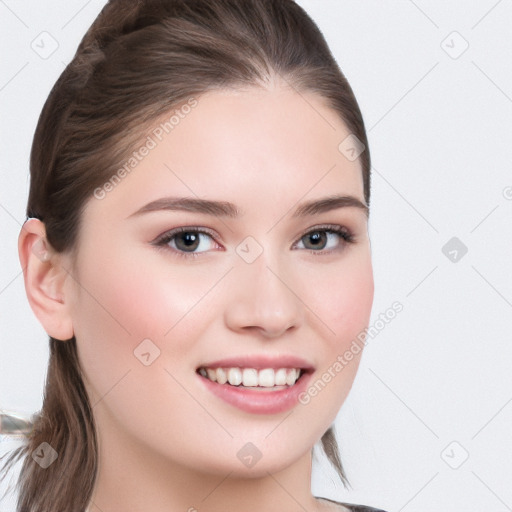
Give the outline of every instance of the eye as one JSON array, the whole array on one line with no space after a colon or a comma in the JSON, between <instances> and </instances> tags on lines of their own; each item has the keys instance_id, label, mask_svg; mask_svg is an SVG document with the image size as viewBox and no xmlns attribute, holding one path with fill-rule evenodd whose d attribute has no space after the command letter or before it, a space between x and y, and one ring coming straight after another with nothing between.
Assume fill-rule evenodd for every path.
<instances>
[{"instance_id":1,"label":"eye","mask_svg":"<svg viewBox=\"0 0 512 512\"><path fill-rule=\"evenodd\" d=\"M205 252L212 250L212 244L218 248L218 244L215 243L215 235L205 228L191 227L180 227L167 232L158 237L152 244L160 249L168 249L180 257L196 257ZM348 244L355 242L355 237L347 228L337 225L324 225L315 227L304 234L294 246L300 249L306 249L316 255L329 253L341 250Z\"/></svg>"},{"instance_id":2,"label":"eye","mask_svg":"<svg viewBox=\"0 0 512 512\"><path fill-rule=\"evenodd\" d=\"M323 254L342 249L346 245L355 242L355 237L347 228L336 225L328 225L324 226L319 226L312 229L302 236L298 243L298 244L302 244L303 247L310 250L314 253L318 253Z\"/></svg>"},{"instance_id":3,"label":"eye","mask_svg":"<svg viewBox=\"0 0 512 512\"><path fill-rule=\"evenodd\" d=\"M160 248L169 248L175 252L180 256L196 256L202 253L210 250L208 242L205 242L208 238L214 242L214 235L205 229L199 229L195 227L180 227L165 233L156 239L152 244ZM197 251L198 247L204 250Z\"/></svg>"}]
</instances>

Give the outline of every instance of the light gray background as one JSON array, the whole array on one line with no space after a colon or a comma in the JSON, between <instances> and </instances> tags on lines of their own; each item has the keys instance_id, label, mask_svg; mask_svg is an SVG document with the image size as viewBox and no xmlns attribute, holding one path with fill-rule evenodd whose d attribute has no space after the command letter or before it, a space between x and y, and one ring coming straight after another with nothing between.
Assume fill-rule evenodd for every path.
<instances>
[{"instance_id":1,"label":"light gray background","mask_svg":"<svg viewBox=\"0 0 512 512\"><path fill-rule=\"evenodd\" d=\"M318 23L358 98L367 127L373 164L373 175L370 225L376 292L371 324L397 300L405 309L368 343L352 392L341 410L336 424L343 462L354 489L344 490L324 457L314 466L313 489L315 495L381 507L391 512L512 511L512 388L510 323L512 310L511 234L512 206L512 35L512 2L507 0L457 1L299 0ZM103 5L105 0L35 1L0 0L1 65L0 69L1 141L0 196L0 407L30 414L40 408L48 355L47 338L27 303L17 252L17 238L24 215L28 186L28 156L37 118L51 87L71 58L83 34ZM460 247L446 257L441 248L455 236L469 251L461 258ZM51 50L52 37L59 48L45 60L36 53ZM13 511L11 503L0 503L1 512ZM3 440L2 451L12 444Z\"/></svg>"}]
</instances>

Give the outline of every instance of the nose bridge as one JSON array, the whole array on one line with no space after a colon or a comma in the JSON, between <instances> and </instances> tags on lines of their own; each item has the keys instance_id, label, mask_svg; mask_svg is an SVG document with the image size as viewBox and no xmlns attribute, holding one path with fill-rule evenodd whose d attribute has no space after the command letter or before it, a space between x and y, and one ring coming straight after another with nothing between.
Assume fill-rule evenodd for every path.
<instances>
[{"instance_id":1,"label":"nose bridge","mask_svg":"<svg viewBox=\"0 0 512 512\"><path fill-rule=\"evenodd\" d=\"M274 337L283 333L290 328L299 326L302 321L302 303L293 292L292 272L287 262L269 247L260 245L260 253L253 260L243 256L256 248L253 243L251 248L251 241L247 241L247 246L243 241L237 249L240 257L233 272L233 292L226 313L226 321L232 329L258 328L268 337ZM248 252L239 252L240 247Z\"/></svg>"}]
</instances>

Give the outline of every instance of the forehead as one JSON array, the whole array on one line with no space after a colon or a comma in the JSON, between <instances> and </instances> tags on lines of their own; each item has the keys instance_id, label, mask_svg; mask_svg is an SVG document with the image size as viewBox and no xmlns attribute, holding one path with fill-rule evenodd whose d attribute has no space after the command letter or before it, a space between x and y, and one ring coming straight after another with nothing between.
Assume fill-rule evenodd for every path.
<instances>
[{"instance_id":1,"label":"forehead","mask_svg":"<svg viewBox=\"0 0 512 512\"><path fill-rule=\"evenodd\" d=\"M160 117L151 127L143 141L126 160L129 164L122 180L109 190L101 204L91 205L93 209L116 209L128 215L145 203L166 195L196 196L233 202L243 211L260 206L266 208L271 204L273 209L281 202L281 210L287 201L297 202L301 197L341 193L354 195L364 201L362 173L359 159L349 160L340 149L340 144L351 134L338 113L328 107L324 99L313 93L298 92L291 88L278 86L270 89L257 88L211 91L189 101Z\"/></svg>"}]
</instances>

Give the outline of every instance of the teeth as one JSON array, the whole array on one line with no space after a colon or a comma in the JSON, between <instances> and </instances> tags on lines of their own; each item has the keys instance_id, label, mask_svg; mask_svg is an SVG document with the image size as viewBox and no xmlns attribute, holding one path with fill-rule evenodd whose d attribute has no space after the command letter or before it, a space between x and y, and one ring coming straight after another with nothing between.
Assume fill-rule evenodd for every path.
<instances>
[{"instance_id":1,"label":"teeth","mask_svg":"<svg viewBox=\"0 0 512 512\"><path fill-rule=\"evenodd\" d=\"M225 384L227 381L227 375L223 368L218 368L215 373L216 381L220 384ZM215 381L215 379L213 377L211 380Z\"/></svg>"},{"instance_id":2,"label":"teeth","mask_svg":"<svg viewBox=\"0 0 512 512\"><path fill-rule=\"evenodd\" d=\"M283 368L279 369L275 372L274 380L275 378L275 385L286 385L287 370Z\"/></svg>"},{"instance_id":3,"label":"teeth","mask_svg":"<svg viewBox=\"0 0 512 512\"><path fill-rule=\"evenodd\" d=\"M279 368L275 370L271 368L262 369L258 370L253 368L242 368L234 367L232 368L200 368L199 373L210 380L222 384L228 383L233 386L256 387L293 386L299 377L302 370L298 369Z\"/></svg>"},{"instance_id":4,"label":"teeth","mask_svg":"<svg viewBox=\"0 0 512 512\"><path fill-rule=\"evenodd\" d=\"M263 387L272 387L275 385L274 378L274 370L272 369L262 369L259 373L259 385Z\"/></svg>"},{"instance_id":5,"label":"teeth","mask_svg":"<svg viewBox=\"0 0 512 512\"><path fill-rule=\"evenodd\" d=\"M228 371L228 380L230 385L236 386L240 385L242 382L242 373L240 369L238 368L230 368Z\"/></svg>"},{"instance_id":6,"label":"teeth","mask_svg":"<svg viewBox=\"0 0 512 512\"><path fill-rule=\"evenodd\" d=\"M247 368L243 370L243 386L258 386L258 373L256 369L251 369Z\"/></svg>"},{"instance_id":7,"label":"teeth","mask_svg":"<svg viewBox=\"0 0 512 512\"><path fill-rule=\"evenodd\" d=\"M290 372L287 373L286 380L286 384L290 386L294 384L298 377L298 373L296 369L291 369Z\"/></svg>"}]
</instances>

